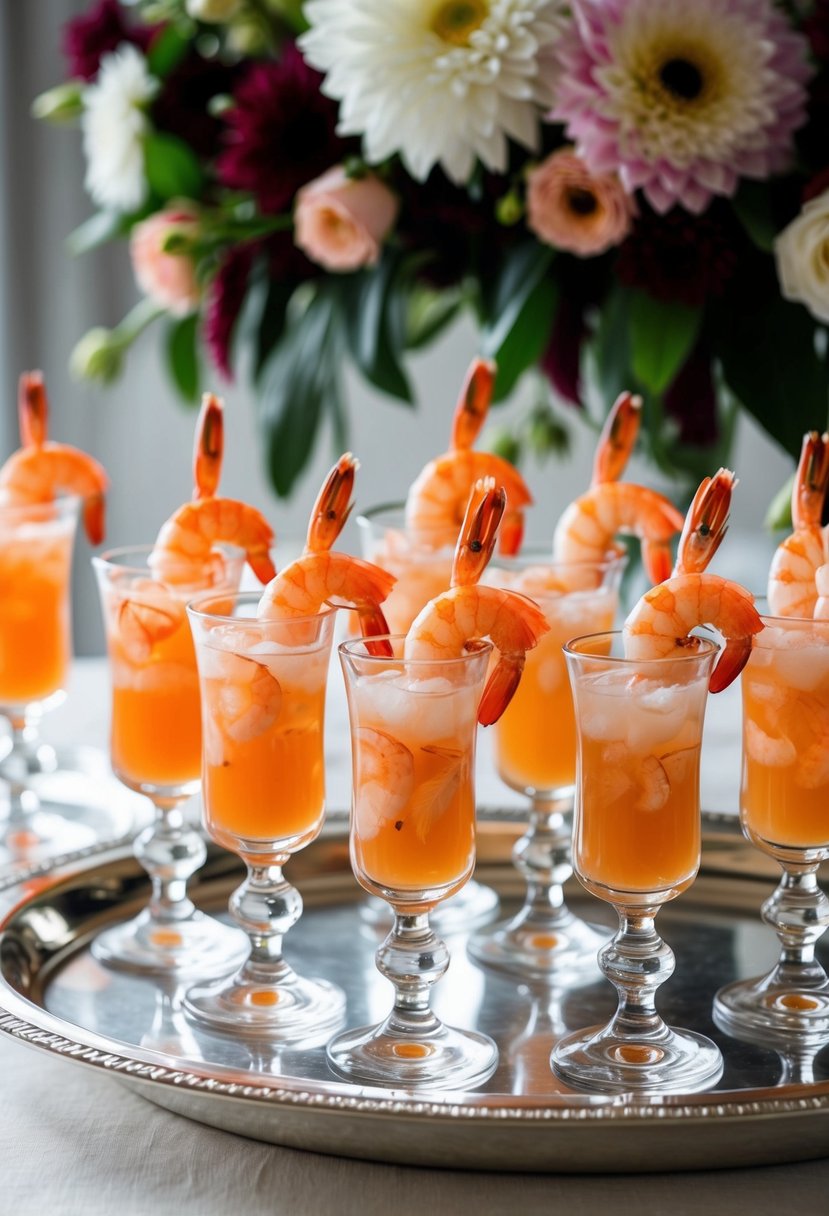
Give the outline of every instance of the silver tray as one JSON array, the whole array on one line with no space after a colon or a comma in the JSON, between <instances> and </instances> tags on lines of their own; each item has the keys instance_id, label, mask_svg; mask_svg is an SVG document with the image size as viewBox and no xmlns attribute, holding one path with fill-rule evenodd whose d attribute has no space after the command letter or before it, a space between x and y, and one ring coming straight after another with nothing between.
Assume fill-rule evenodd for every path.
<instances>
[{"instance_id":1,"label":"silver tray","mask_svg":"<svg viewBox=\"0 0 829 1216\"><path fill-rule=\"evenodd\" d=\"M668 1020L712 1034L723 1050L727 1067L717 1090L701 1095L640 1098L573 1094L553 1078L547 1060L555 1038L566 1031L605 1020L613 1010L614 992L601 977L573 991L526 987L476 968L466 957L462 934L449 939L454 961L435 992L438 1013L462 1026L477 1026L497 1038L502 1056L498 1071L480 1092L428 1095L346 1085L329 1072L322 1049L282 1051L200 1031L185 1021L178 1007L180 990L101 968L88 953L91 937L110 922L133 914L146 900L149 883L126 849L65 857L47 872L0 887L0 1031L30 1045L107 1074L162 1107L215 1127L286 1146L359 1158L451 1168L559 1172L630 1172L751 1165L809 1159L829 1154L829 1051L810 1059L782 1059L776 1052L729 1038L712 1027L710 998L723 982L767 969L775 957L775 938L759 921L759 906L776 880L775 870L744 843L730 820L708 816L706 822L702 870L692 889L660 914L660 929L677 954L677 973L660 992L659 1007ZM305 898L305 914L289 938L287 954L305 974L325 976L347 989L349 1025L381 1017L388 1009L391 987L374 972L373 951L379 937L360 917L361 892L350 873L342 822L291 862L290 875ZM505 910L519 896L519 884L507 858L518 829L513 823L482 823L478 876L498 888ZM237 859L214 848L192 891L200 906L218 912L243 872ZM574 887L571 901L594 919L610 923L609 910Z\"/></svg>"}]
</instances>

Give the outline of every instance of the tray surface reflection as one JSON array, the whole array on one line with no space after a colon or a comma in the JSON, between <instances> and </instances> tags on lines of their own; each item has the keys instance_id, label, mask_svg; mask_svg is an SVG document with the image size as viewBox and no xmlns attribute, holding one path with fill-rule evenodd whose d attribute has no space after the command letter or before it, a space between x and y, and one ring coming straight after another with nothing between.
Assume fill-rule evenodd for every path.
<instances>
[{"instance_id":1,"label":"tray surface reflection","mask_svg":"<svg viewBox=\"0 0 829 1216\"><path fill-rule=\"evenodd\" d=\"M499 1069L476 1094L413 1093L344 1085L329 1069L322 1046L281 1050L271 1042L208 1032L184 1017L179 1007L184 985L126 974L99 965L88 951L93 932L132 913L146 895L146 878L127 854L110 852L6 889L0 994L0 1029L30 1042L111 1069L123 1079L132 1078L144 1096L197 1119L278 1143L380 1159L485 1168L606 1169L690 1168L815 1156L829 1151L829 1050L787 1054L731 1038L713 1026L710 1003L718 987L736 977L763 973L777 956L776 937L759 920L759 906L776 878L729 826L709 822L700 878L683 899L660 912L660 929L677 956L676 973L660 992L659 1005L665 1020L710 1034L724 1051L725 1071L715 1090L702 1095L641 1098L576 1095L553 1076L548 1061L555 1039L577 1028L604 1022L615 1008L615 993L598 972L579 988L521 985L508 976L482 970L466 957L464 934L447 936L453 962L434 999L437 1014L456 1025L480 1029L498 1041ZM389 1009L392 988L376 972L373 955L383 932L360 917L361 892L347 870L347 849L341 835L329 834L292 863L290 876L305 898L305 913L289 937L285 955L307 975L328 979L347 991L349 1026L378 1021ZM505 912L517 905L520 893L507 857L517 828L487 823L482 834L479 876L499 888ZM202 907L218 913L243 872L234 858L214 850L193 897ZM685 1137L649 1163L648 1126L686 1121ZM560 1152L549 1139L554 1120L594 1124ZM574 887L570 893L579 912L610 925L609 910ZM349 1115L384 1114L380 1136L345 1125ZM441 1133L412 1130L424 1120L454 1119L458 1129ZM758 1119L754 1132L734 1136L735 1116ZM547 1121L547 1143L530 1135L532 1121ZM755 1133L762 1122L772 1127L765 1147ZM617 1146L609 1145L610 1127L598 1134L609 1121L617 1126ZM524 1142L504 1136L513 1120ZM263 1115L268 1100L282 1108ZM638 1122L638 1142L627 1135Z\"/></svg>"}]
</instances>

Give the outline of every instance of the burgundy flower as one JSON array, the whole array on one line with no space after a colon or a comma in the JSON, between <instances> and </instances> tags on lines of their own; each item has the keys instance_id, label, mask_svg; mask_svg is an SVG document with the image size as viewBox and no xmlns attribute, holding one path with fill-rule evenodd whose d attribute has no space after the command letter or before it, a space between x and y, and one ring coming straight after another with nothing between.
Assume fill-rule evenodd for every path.
<instances>
[{"instance_id":1,"label":"burgundy flower","mask_svg":"<svg viewBox=\"0 0 829 1216\"><path fill-rule=\"evenodd\" d=\"M582 406L580 367L582 346L589 331L586 324L582 304L565 293L558 307L547 347L539 364L558 394L567 402L578 407Z\"/></svg>"},{"instance_id":2,"label":"burgundy flower","mask_svg":"<svg viewBox=\"0 0 829 1216\"><path fill-rule=\"evenodd\" d=\"M815 0L813 9L809 17L803 22L802 29L808 39L815 58L820 61L829 60L829 0Z\"/></svg>"},{"instance_id":3,"label":"burgundy flower","mask_svg":"<svg viewBox=\"0 0 829 1216\"><path fill-rule=\"evenodd\" d=\"M99 0L98 5L88 13L75 18L64 25L62 33L62 50L68 62L70 76L90 81L96 77L102 56L113 51L123 43L132 43L144 53L159 26L136 26L126 20L124 12L117 0Z\"/></svg>"},{"instance_id":4,"label":"burgundy flower","mask_svg":"<svg viewBox=\"0 0 829 1216\"><path fill-rule=\"evenodd\" d=\"M645 290L657 300L681 302L693 307L702 305L709 297L721 294L736 268L743 239L742 232L726 204L714 203L702 216L692 216L678 206L663 216L644 206L630 236L619 248L617 273L622 282Z\"/></svg>"},{"instance_id":5,"label":"burgundy flower","mask_svg":"<svg viewBox=\"0 0 829 1216\"><path fill-rule=\"evenodd\" d=\"M234 379L230 361L230 348L233 331L246 294L255 253L250 245L233 248L221 264L210 286L207 306L203 327L203 336L215 365L228 381Z\"/></svg>"},{"instance_id":6,"label":"burgundy flower","mask_svg":"<svg viewBox=\"0 0 829 1216\"><path fill-rule=\"evenodd\" d=\"M337 104L321 94L322 76L308 67L294 44L288 43L279 62L256 62L251 65L234 93L235 106L224 115L227 125L226 146L217 163L218 178L229 188L253 192L262 213L278 213L290 210L297 190L345 157L358 146L355 141L344 141L335 135Z\"/></svg>"},{"instance_id":7,"label":"burgundy flower","mask_svg":"<svg viewBox=\"0 0 829 1216\"><path fill-rule=\"evenodd\" d=\"M694 348L685 363L664 395L663 402L667 413L676 420L679 426L678 440L682 444L705 447L716 442L719 432L716 398L711 366L711 352L706 343L701 341Z\"/></svg>"},{"instance_id":8,"label":"burgundy flower","mask_svg":"<svg viewBox=\"0 0 829 1216\"><path fill-rule=\"evenodd\" d=\"M224 125L221 119L210 114L208 105L215 96L230 94L239 76L239 68L227 65L218 60L207 60L191 49L164 80L162 89L153 105L152 117L155 128L173 134L190 146L200 157L211 159L219 153Z\"/></svg>"}]
</instances>

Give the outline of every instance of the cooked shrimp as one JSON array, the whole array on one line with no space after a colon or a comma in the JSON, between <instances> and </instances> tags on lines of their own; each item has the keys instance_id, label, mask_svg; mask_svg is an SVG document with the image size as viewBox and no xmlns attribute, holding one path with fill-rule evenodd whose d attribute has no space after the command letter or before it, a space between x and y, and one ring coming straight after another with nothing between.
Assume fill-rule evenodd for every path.
<instances>
[{"instance_id":1,"label":"cooked shrimp","mask_svg":"<svg viewBox=\"0 0 829 1216\"><path fill-rule=\"evenodd\" d=\"M589 490L568 506L556 526L553 543L554 560L565 562L600 562L612 548L614 537L621 533L630 533L639 537L642 543L643 560L649 577L656 583L669 576L672 566L670 539L683 527L684 517L667 498L655 491L640 485L618 482L602 482Z\"/></svg>"},{"instance_id":2,"label":"cooked shrimp","mask_svg":"<svg viewBox=\"0 0 829 1216\"><path fill-rule=\"evenodd\" d=\"M203 585L216 579L214 546L221 541L242 548L253 571L263 583L273 578L275 571L269 552L273 539L273 529L260 511L244 502L225 498L202 498L182 505L163 525L156 540L149 562L155 576L165 583Z\"/></svg>"},{"instance_id":3,"label":"cooked shrimp","mask_svg":"<svg viewBox=\"0 0 829 1216\"><path fill-rule=\"evenodd\" d=\"M48 402L43 375L40 371L22 372L19 378L18 389L18 409L21 443L23 447L41 447L47 439L48 427Z\"/></svg>"},{"instance_id":4,"label":"cooked shrimp","mask_svg":"<svg viewBox=\"0 0 829 1216\"><path fill-rule=\"evenodd\" d=\"M821 514L829 480L829 433L808 432L804 438L792 493L792 515L794 530L778 547L772 560L767 589L769 605L773 615L809 618L814 614L819 594L815 582L817 570L829 561L829 551L826 534L821 527Z\"/></svg>"},{"instance_id":5,"label":"cooked shrimp","mask_svg":"<svg viewBox=\"0 0 829 1216\"><path fill-rule=\"evenodd\" d=\"M813 613L813 619L829 619L829 564L825 563L815 570L815 586L817 597Z\"/></svg>"},{"instance_id":6,"label":"cooked shrimp","mask_svg":"<svg viewBox=\"0 0 829 1216\"><path fill-rule=\"evenodd\" d=\"M203 393L202 404L196 427L193 459L194 499L214 497L218 486L221 472L224 442L223 435L223 401L211 393Z\"/></svg>"},{"instance_id":7,"label":"cooked shrimp","mask_svg":"<svg viewBox=\"0 0 829 1216\"><path fill-rule=\"evenodd\" d=\"M116 618L119 638L129 657L136 662L144 662L150 657L154 644L171 636L181 627L186 625L186 616L184 604L170 596L162 586L150 579L134 581L130 589L130 596L120 602Z\"/></svg>"},{"instance_id":8,"label":"cooked shrimp","mask_svg":"<svg viewBox=\"0 0 829 1216\"><path fill-rule=\"evenodd\" d=\"M492 363L477 358L471 365L460 394L453 419L450 450L428 463L410 487L406 502L406 526L415 543L426 548L438 548L455 544L462 524L471 487L480 477L491 476L506 489L509 507L500 532L500 548L504 554L515 554L520 547L523 534L523 512L533 500L524 479L512 464L493 453L473 451L471 447L487 415L497 368Z\"/></svg>"},{"instance_id":9,"label":"cooked shrimp","mask_svg":"<svg viewBox=\"0 0 829 1216\"><path fill-rule=\"evenodd\" d=\"M733 472L721 467L713 477L703 479L687 513L677 552L673 574L699 573L706 569L726 535L732 494L738 482Z\"/></svg>"},{"instance_id":10,"label":"cooked shrimp","mask_svg":"<svg viewBox=\"0 0 829 1216\"><path fill-rule=\"evenodd\" d=\"M211 713L224 735L237 743L248 743L270 728L279 716L282 703L282 689L278 680L267 666L249 657L229 652L222 655L223 678L219 680L217 693L208 699Z\"/></svg>"},{"instance_id":11,"label":"cooked shrimp","mask_svg":"<svg viewBox=\"0 0 829 1216\"><path fill-rule=\"evenodd\" d=\"M680 645L694 646L697 640L689 635L695 626L708 625L717 629L726 639L725 647L710 678L710 692L721 692L737 677L750 656L753 635L761 631L763 625L750 593L737 583L717 575L706 573L689 573L674 576L645 593L630 613L624 625L625 656L635 659L652 659L669 655Z\"/></svg>"},{"instance_id":12,"label":"cooked shrimp","mask_svg":"<svg viewBox=\"0 0 829 1216\"><path fill-rule=\"evenodd\" d=\"M19 449L10 456L0 470L0 499L16 504L50 502L60 492L78 495L83 499L83 519L86 532L92 544L100 544L104 536L104 497L108 482L105 470L93 457L72 446L48 441L39 446L29 446Z\"/></svg>"},{"instance_id":13,"label":"cooked shrimp","mask_svg":"<svg viewBox=\"0 0 829 1216\"><path fill-rule=\"evenodd\" d=\"M339 552L306 553L287 566L268 583L259 602L257 614L260 619L283 619L316 615L325 604L334 607L352 607L356 610L363 635L368 637L389 632L380 605L396 582L393 576L368 562Z\"/></svg>"},{"instance_id":14,"label":"cooked shrimp","mask_svg":"<svg viewBox=\"0 0 829 1216\"><path fill-rule=\"evenodd\" d=\"M624 391L618 397L609 413L599 438L594 459L591 486L616 481L621 477L637 439L641 420L642 398Z\"/></svg>"},{"instance_id":15,"label":"cooked shrimp","mask_svg":"<svg viewBox=\"0 0 829 1216\"><path fill-rule=\"evenodd\" d=\"M414 758L410 749L385 731L368 727L359 727L355 733L355 812L359 819L361 839L369 839L376 835L386 823L399 821L407 810L414 791Z\"/></svg>"},{"instance_id":16,"label":"cooked shrimp","mask_svg":"<svg viewBox=\"0 0 829 1216\"><path fill-rule=\"evenodd\" d=\"M355 475L360 462L348 451L335 463L324 482L311 513L305 548L306 553L329 551L345 525L353 507L352 496Z\"/></svg>"}]
</instances>

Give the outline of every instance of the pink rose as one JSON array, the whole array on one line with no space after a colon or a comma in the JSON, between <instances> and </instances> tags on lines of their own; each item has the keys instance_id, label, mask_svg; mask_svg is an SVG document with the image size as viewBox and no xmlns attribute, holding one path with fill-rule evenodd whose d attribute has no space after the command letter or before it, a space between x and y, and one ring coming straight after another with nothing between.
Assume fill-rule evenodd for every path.
<instances>
[{"instance_id":1,"label":"pink rose","mask_svg":"<svg viewBox=\"0 0 829 1216\"><path fill-rule=\"evenodd\" d=\"M199 215L193 207L181 206L163 210L134 226L131 237L130 250L134 274L138 285L145 294L174 316L183 318L198 307L201 293L196 274L194 257L185 250L178 252L168 252L165 247L170 239L179 236L188 242L197 237L200 231Z\"/></svg>"},{"instance_id":2,"label":"pink rose","mask_svg":"<svg viewBox=\"0 0 829 1216\"><path fill-rule=\"evenodd\" d=\"M635 211L634 199L624 189L615 174L592 175L582 159L570 149L561 149L548 157L527 175L527 220L529 228L545 243L583 256L596 255L619 243L628 234Z\"/></svg>"},{"instance_id":3,"label":"pink rose","mask_svg":"<svg viewBox=\"0 0 829 1216\"><path fill-rule=\"evenodd\" d=\"M294 241L316 263L331 271L352 271L377 262L382 242L395 222L399 205L396 196L372 173L360 178L349 178L342 166L336 166L298 191L294 215Z\"/></svg>"}]
</instances>

